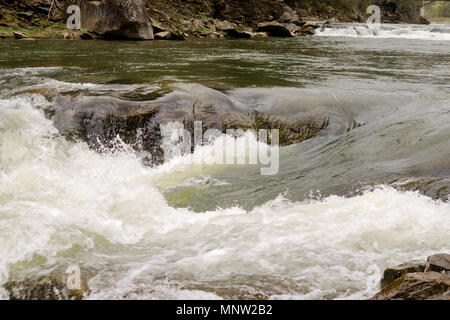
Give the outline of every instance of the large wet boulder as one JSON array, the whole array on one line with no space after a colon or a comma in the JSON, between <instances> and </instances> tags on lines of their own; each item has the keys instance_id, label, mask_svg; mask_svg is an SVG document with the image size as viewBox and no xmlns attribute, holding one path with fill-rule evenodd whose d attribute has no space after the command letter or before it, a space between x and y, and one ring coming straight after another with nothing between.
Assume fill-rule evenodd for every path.
<instances>
[{"instance_id":1,"label":"large wet boulder","mask_svg":"<svg viewBox=\"0 0 450 320\"><path fill-rule=\"evenodd\" d=\"M423 272L425 271L426 261L416 260L414 261L407 262L398 266L389 268L384 271L383 277L380 284L383 289L394 281L400 278L404 275L408 273Z\"/></svg>"},{"instance_id":2,"label":"large wet boulder","mask_svg":"<svg viewBox=\"0 0 450 320\"><path fill-rule=\"evenodd\" d=\"M79 5L81 10L81 27L105 38L116 39L152 40L154 38L153 31L147 11L144 4L141 0L107 0L97 1L75 0L69 3L73 3Z\"/></svg>"},{"instance_id":3,"label":"large wet boulder","mask_svg":"<svg viewBox=\"0 0 450 320\"><path fill-rule=\"evenodd\" d=\"M128 101L112 97L83 96L72 99L59 98L64 104L55 108L53 117L55 125L62 134L71 139L79 139L87 141L90 146L98 149L105 148L112 148L118 137L127 144L147 150L153 153L157 153L158 149L153 147L159 142L155 140L156 133L158 129L154 119L157 110L151 104L147 103ZM146 137L143 141L139 141L138 135Z\"/></svg>"},{"instance_id":4,"label":"large wet boulder","mask_svg":"<svg viewBox=\"0 0 450 320\"><path fill-rule=\"evenodd\" d=\"M423 194L436 200L440 199L441 200L446 201L450 200L449 196L450 194L450 177L446 176L445 177L443 172L441 176L423 177L412 177L397 179L389 184L396 188L396 189L408 191L418 191Z\"/></svg>"},{"instance_id":5,"label":"large wet boulder","mask_svg":"<svg viewBox=\"0 0 450 320\"><path fill-rule=\"evenodd\" d=\"M328 126L329 120L328 115L321 112L312 113L308 112L304 113L273 113L269 110L261 110L249 107L232 97L218 91L201 86L190 86L182 90L178 90L152 101L132 101L106 96L60 96L53 99L53 109L48 113L52 115L56 127L62 134L73 139L82 139L95 148L113 147L118 138L124 142L140 150L149 152L153 158L151 162L161 162L163 154L162 145L161 126L170 123L181 123L187 131L194 133L194 121L202 121L204 132L209 129L215 129L225 133L227 129L257 130L264 129L269 130L278 129L280 134L280 145L288 145L301 142L313 138Z\"/></svg>"},{"instance_id":6,"label":"large wet boulder","mask_svg":"<svg viewBox=\"0 0 450 320\"><path fill-rule=\"evenodd\" d=\"M438 299L450 299L450 276L436 272L426 272L424 273L407 273L384 288L375 296L371 300L415 300Z\"/></svg>"},{"instance_id":7,"label":"large wet boulder","mask_svg":"<svg viewBox=\"0 0 450 320\"><path fill-rule=\"evenodd\" d=\"M265 32L271 36L276 37L294 37L294 34L291 29L291 25L289 24L284 24L276 21L273 21L269 22L263 22L258 24L257 27L256 31L259 32Z\"/></svg>"}]
</instances>

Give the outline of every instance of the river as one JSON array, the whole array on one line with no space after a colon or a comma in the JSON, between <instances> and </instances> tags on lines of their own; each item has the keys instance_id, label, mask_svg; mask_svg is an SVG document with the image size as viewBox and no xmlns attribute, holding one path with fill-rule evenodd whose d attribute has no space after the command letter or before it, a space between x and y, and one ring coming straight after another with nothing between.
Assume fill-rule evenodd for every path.
<instances>
[{"instance_id":1,"label":"river","mask_svg":"<svg viewBox=\"0 0 450 320\"><path fill-rule=\"evenodd\" d=\"M0 285L51 274L56 269L78 266L90 284L85 299L368 299L376 293L380 270L411 259L423 258L437 252L450 252L450 204L446 201L433 199L415 192L399 191L387 185L372 186L350 197L344 197L351 185L397 173L407 176L450 176L450 27L446 25L416 26L384 26L376 34L362 26L335 25L311 37L286 39L268 38L249 40L196 40L182 42L64 41L0 41ZM176 90L213 101L225 94L234 104L282 113L300 110L324 110L331 115L328 133L304 142L280 148L280 172L273 176L262 176L257 166L197 165L190 156L177 157L161 165L147 166L142 163L143 155L124 145L116 150L99 153L83 142L68 140L61 136L43 110L49 103L42 95L15 93L36 88L51 88L79 94L109 96L138 101L157 99ZM0 288L0 298L8 298L8 291Z\"/></svg>"}]
</instances>

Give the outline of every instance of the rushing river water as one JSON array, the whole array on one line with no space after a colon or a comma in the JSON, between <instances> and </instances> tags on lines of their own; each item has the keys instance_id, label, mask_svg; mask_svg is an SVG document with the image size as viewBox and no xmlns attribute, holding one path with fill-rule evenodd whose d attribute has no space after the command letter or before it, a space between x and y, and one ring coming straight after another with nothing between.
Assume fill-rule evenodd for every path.
<instances>
[{"instance_id":1,"label":"rushing river water","mask_svg":"<svg viewBox=\"0 0 450 320\"><path fill-rule=\"evenodd\" d=\"M314 37L286 39L212 40L178 42L2 41L0 53L0 285L49 274L55 269L76 265L89 281L90 292L85 298L123 299L244 298L324 299L369 298L379 289L372 282L380 276L375 270L438 252L450 252L450 204L411 192L397 191L387 186L380 186L349 198L337 196L356 183L393 174L417 176L450 176L450 27L442 25L422 26L385 26L378 34L371 34L363 27L342 25L324 30ZM60 136L51 119L46 118L41 107L50 103L39 95L14 93L35 88L49 88L89 95L107 95L132 100L152 100L176 90L213 101L220 92L239 105L282 113L322 109L331 114L328 134L280 149L280 172L274 176L261 176L258 166L195 165L190 156L178 157L160 166L143 166L140 154L123 145L119 151L101 153L91 150L85 143L69 141ZM0 288L0 297L7 298L7 291Z\"/></svg>"}]
</instances>

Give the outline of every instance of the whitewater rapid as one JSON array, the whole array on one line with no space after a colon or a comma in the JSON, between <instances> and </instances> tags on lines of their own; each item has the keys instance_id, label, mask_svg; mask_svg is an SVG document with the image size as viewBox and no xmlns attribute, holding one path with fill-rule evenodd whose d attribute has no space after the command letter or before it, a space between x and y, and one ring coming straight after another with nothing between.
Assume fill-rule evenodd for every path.
<instances>
[{"instance_id":1,"label":"whitewater rapid","mask_svg":"<svg viewBox=\"0 0 450 320\"><path fill-rule=\"evenodd\" d=\"M383 268L412 259L421 258L437 252L448 252L448 238L450 227L450 205L412 192L400 192L384 185L351 198L332 196L320 200L313 198L298 202L288 200L281 194L262 205L246 210L238 206L202 212L170 206L159 186L181 174L185 185L214 183L226 187L228 181L218 181L205 175L196 179L203 171L214 172L225 168L194 165L191 157L179 157L159 167L144 167L140 155L118 141L115 152L98 153L89 149L85 143L68 141L59 135L51 120L45 118L42 109L48 102L38 94L0 99L0 287L9 280L49 273L57 265L76 265L89 276L90 294L86 299L208 299L258 296L271 299L363 299L372 296L378 289L373 283ZM1 289L0 298L7 299L7 292Z\"/></svg>"},{"instance_id":2,"label":"whitewater rapid","mask_svg":"<svg viewBox=\"0 0 450 320\"><path fill-rule=\"evenodd\" d=\"M356 24L352 25L346 24L336 24L317 30L315 35L318 36L341 37L366 38L400 39L417 40L450 41L450 25L446 24L433 24L429 26L417 25L401 25L383 24L377 28L373 27L369 28L363 24Z\"/></svg>"}]
</instances>

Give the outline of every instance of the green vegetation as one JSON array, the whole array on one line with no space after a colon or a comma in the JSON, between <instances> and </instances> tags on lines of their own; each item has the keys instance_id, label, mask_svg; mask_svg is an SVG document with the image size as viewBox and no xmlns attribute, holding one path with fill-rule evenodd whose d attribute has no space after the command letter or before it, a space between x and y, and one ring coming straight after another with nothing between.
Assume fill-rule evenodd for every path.
<instances>
[{"instance_id":1,"label":"green vegetation","mask_svg":"<svg viewBox=\"0 0 450 320\"><path fill-rule=\"evenodd\" d=\"M253 0L249 1L235 0L144 0L149 10L150 16L163 26L177 33L198 36L220 36L221 32L217 32L211 25L211 19L226 20L245 27L254 28L259 22L278 19L285 11L285 7L282 2L270 0ZM382 17L383 21L392 17L392 23L417 23L418 18L418 8L416 0L284 0L284 2L297 12L305 21L314 20L322 21L334 19L339 22L364 21L368 15L366 11L371 4L383 5L383 13L389 12ZM62 32L66 30L64 10L56 11L49 17L44 12L34 12L32 4L34 0L23 0L29 11L23 12L12 2L6 2L0 3L0 37L12 37L13 30L25 32L36 38L63 37ZM429 7L428 13L430 17L443 16L450 16L450 3L437 3ZM60 0L62 9L68 0Z\"/></svg>"},{"instance_id":2,"label":"green vegetation","mask_svg":"<svg viewBox=\"0 0 450 320\"><path fill-rule=\"evenodd\" d=\"M53 23L49 26L31 26L23 27L15 25L4 27L0 27L0 36L7 37L13 37L13 32L23 32L33 37L38 38L51 38L62 31L66 30L65 24L60 23Z\"/></svg>"},{"instance_id":3,"label":"green vegetation","mask_svg":"<svg viewBox=\"0 0 450 320\"><path fill-rule=\"evenodd\" d=\"M450 2L438 2L431 5L427 9L427 16L431 18L450 18Z\"/></svg>"}]
</instances>

